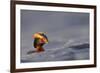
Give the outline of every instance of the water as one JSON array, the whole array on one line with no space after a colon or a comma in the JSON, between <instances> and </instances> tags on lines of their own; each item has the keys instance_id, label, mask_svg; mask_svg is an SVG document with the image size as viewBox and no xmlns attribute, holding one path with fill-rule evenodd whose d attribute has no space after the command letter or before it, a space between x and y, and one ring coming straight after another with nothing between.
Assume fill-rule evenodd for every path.
<instances>
[{"instance_id":1,"label":"water","mask_svg":"<svg viewBox=\"0 0 100 73\"><path fill-rule=\"evenodd\" d=\"M75 42L77 43L74 42L74 44L72 41L68 41L66 42L52 42L44 46L45 50L46 51L38 53L34 51L36 49L26 49L24 48L21 53L21 61L22 63L31 62L41 62L56 61L67 61L71 60L69 61L76 60L88 60L89 58L89 43L83 42L84 43L77 42L79 43ZM49 47L50 46L52 47ZM28 53L29 52L31 53Z\"/></svg>"}]
</instances>

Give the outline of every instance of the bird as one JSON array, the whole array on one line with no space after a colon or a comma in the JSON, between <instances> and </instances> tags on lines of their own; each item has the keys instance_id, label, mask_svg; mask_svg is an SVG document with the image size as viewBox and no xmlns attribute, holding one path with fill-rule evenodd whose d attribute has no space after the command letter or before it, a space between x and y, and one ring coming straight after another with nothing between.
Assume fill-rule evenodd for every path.
<instances>
[{"instance_id":1,"label":"bird","mask_svg":"<svg viewBox=\"0 0 100 73\"><path fill-rule=\"evenodd\" d=\"M33 44L34 48L36 48L37 53L38 52L42 52L45 51L43 47L43 45L48 43L48 39L45 32L37 32L33 34L32 37L34 40Z\"/></svg>"}]
</instances>

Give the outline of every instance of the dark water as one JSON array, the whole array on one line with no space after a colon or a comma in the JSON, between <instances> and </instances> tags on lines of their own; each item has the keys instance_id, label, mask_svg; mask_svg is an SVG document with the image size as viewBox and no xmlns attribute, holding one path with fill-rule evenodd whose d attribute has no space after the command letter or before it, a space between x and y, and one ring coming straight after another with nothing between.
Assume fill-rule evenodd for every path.
<instances>
[{"instance_id":1,"label":"dark water","mask_svg":"<svg viewBox=\"0 0 100 73\"><path fill-rule=\"evenodd\" d=\"M75 44L60 42L53 42L55 43L50 43L44 46L45 50L46 51L38 53L34 50L36 49L25 49L22 51L21 60L22 63L31 62L39 62L54 61L67 61L71 60L69 61L74 60L85 60L89 59L89 43L79 43ZM50 48L48 47L51 46Z\"/></svg>"}]
</instances>

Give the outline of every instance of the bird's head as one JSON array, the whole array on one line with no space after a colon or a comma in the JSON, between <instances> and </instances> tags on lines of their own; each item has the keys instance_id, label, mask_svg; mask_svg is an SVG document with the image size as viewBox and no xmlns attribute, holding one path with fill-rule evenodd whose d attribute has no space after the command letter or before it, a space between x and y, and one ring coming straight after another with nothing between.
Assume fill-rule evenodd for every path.
<instances>
[{"instance_id":1,"label":"bird's head","mask_svg":"<svg viewBox=\"0 0 100 73\"><path fill-rule=\"evenodd\" d=\"M44 34L45 36L45 32L38 32L34 34L33 34L32 38L36 39L34 38L36 38L40 39L46 43L48 43L48 39L43 36Z\"/></svg>"}]
</instances>

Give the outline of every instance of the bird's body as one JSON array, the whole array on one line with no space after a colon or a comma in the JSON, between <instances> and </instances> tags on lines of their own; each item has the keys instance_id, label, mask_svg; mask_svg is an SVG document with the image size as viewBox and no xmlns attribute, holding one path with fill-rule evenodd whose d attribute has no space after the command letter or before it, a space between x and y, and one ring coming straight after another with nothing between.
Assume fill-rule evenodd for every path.
<instances>
[{"instance_id":1,"label":"bird's body","mask_svg":"<svg viewBox=\"0 0 100 73\"><path fill-rule=\"evenodd\" d=\"M39 33L35 33L33 36L34 40L33 45L35 49L36 47L37 52L41 52L44 51L43 45L49 42L48 41L48 40L46 35L42 32L37 32Z\"/></svg>"}]
</instances>

